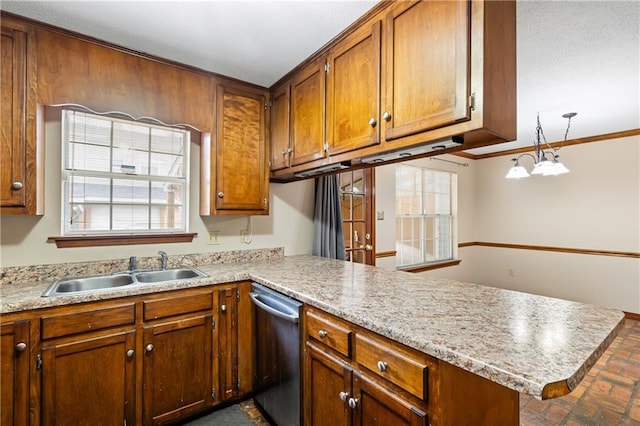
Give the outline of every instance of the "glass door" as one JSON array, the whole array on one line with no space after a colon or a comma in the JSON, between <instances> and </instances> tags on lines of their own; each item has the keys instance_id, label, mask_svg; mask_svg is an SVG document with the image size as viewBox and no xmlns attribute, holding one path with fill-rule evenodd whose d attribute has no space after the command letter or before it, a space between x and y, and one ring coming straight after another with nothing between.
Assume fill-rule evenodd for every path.
<instances>
[{"instance_id":1,"label":"glass door","mask_svg":"<svg viewBox=\"0 0 640 426\"><path fill-rule=\"evenodd\" d=\"M374 176L374 168L344 172L339 174L339 180L346 254L347 261L375 265L374 246L373 198Z\"/></svg>"}]
</instances>

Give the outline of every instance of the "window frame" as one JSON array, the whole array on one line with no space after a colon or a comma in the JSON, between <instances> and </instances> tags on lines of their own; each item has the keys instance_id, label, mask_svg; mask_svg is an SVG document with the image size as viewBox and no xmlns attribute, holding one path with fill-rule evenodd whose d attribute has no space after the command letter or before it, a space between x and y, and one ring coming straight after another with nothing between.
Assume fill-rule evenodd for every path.
<instances>
[{"instance_id":1,"label":"window frame","mask_svg":"<svg viewBox=\"0 0 640 426\"><path fill-rule=\"evenodd\" d=\"M457 173L446 170L440 170L412 164L397 164L395 171L395 195L396 211L395 216L396 242L396 269L414 272L420 272L437 268L459 264L457 241L458 237L457 220ZM450 225L449 251L449 256L445 258L439 258L432 260L425 260L427 255L425 241L429 238L425 237L425 228L428 218L448 217ZM426 211L426 193L436 194L436 191L425 191L427 176L430 172L449 174L449 213L445 214ZM420 262L402 264L403 252L400 247L404 241L414 241L414 239L403 239L399 227L398 220L409 218L419 219L419 224L421 228L419 235L420 249ZM401 214L398 207L400 187L399 178L399 170L404 167L412 169L413 189L413 197L418 197L421 213ZM436 238L436 228L435 224L432 239ZM417 183L416 175L418 175L421 182ZM438 251L435 247L434 253Z\"/></svg>"},{"instance_id":2,"label":"window frame","mask_svg":"<svg viewBox=\"0 0 640 426\"><path fill-rule=\"evenodd\" d=\"M189 225L190 193L190 148L191 134L189 130L179 126L164 126L140 120L125 119L109 114L102 114L69 108L63 108L61 119L62 152L61 159L61 229L62 237L51 237L57 245L78 246L78 241L88 241L87 245L150 244L160 241L172 242L174 235L181 243L186 238L192 239L196 234L188 233ZM110 171L80 170L72 170L69 156L71 141L69 114L79 114L110 122L109 144L104 146L108 148L111 157L115 149L113 131L114 123L130 124L147 128L150 142L146 150L138 151L147 154L147 172L143 174L131 174L114 171L111 158L109 162ZM109 229L85 230L69 230L72 201L70 176L87 177L98 177L109 179L109 201L101 204L109 207ZM151 166L150 156L154 153L151 141L153 129L165 131L176 131L182 133L182 172L180 177L173 177L154 175L149 172ZM154 202L152 195L153 184L180 184L183 188L180 219L183 226L174 228L165 228L153 227L151 210L155 207L161 207L166 204ZM114 206L137 206L145 206L148 210L147 228L115 229L112 214ZM140 203L115 201L113 192L115 179L149 182L149 197L146 202Z\"/></svg>"}]
</instances>

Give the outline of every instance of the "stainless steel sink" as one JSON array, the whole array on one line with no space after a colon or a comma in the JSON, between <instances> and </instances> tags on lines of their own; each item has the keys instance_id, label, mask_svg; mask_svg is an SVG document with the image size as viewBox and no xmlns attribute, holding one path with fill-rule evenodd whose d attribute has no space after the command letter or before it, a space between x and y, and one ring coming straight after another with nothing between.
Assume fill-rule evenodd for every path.
<instances>
[{"instance_id":1,"label":"stainless steel sink","mask_svg":"<svg viewBox=\"0 0 640 426\"><path fill-rule=\"evenodd\" d=\"M137 281L143 283L151 283L169 281L207 276L205 274L192 268L184 267L180 268L176 268L163 270L157 270L134 273L134 276Z\"/></svg>"},{"instance_id":2,"label":"stainless steel sink","mask_svg":"<svg viewBox=\"0 0 640 426\"><path fill-rule=\"evenodd\" d=\"M207 275L196 269L189 267L179 267L165 270L153 270L120 272L112 275L106 275L82 277L69 277L60 279L51 284L42 295L42 297L47 297L59 295L67 295L84 292L89 292L102 291L143 284L164 282L178 280L200 277L206 277Z\"/></svg>"}]
</instances>

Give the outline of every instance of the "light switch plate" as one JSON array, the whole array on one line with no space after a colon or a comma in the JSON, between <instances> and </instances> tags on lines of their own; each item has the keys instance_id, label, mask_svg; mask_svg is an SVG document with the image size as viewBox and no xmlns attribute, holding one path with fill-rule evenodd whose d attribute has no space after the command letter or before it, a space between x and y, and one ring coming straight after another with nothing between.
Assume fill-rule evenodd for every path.
<instances>
[{"instance_id":1,"label":"light switch plate","mask_svg":"<svg viewBox=\"0 0 640 426\"><path fill-rule=\"evenodd\" d=\"M220 243L220 238L219 240L220 235L220 231L209 231L209 236L207 242L208 245L219 245Z\"/></svg>"}]
</instances>

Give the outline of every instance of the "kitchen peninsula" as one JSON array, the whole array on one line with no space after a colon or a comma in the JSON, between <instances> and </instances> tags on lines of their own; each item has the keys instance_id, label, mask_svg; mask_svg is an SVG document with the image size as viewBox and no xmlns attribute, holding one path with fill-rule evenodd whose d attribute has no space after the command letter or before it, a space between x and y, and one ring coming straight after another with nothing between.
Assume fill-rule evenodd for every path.
<instances>
[{"instance_id":1,"label":"kitchen peninsula","mask_svg":"<svg viewBox=\"0 0 640 426\"><path fill-rule=\"evenodd\" d=\"M328 357L347 366L360 386L370 377L375 385L390 382L389 389L398 394L397 398L418 396L425 404L412 410L413 415L423 409L427 414L408 424L424 424L428 414L430 424L452 424L463 420L478 424L497 424L493 415L512 424L518 424L518 391L543 399L561 396L574 389L616 336L624 321L622 312L607 308L473 284L433 278L357 264L309 256L275 257L269 260L194 265L210 277L183 281L139 286L129 289L43 299L40 295L51 281L2 284L1 314L19 317L29 311L35 319L46 309L56 306L117 299L121 302L133 296L241 281L256 281L304 303L306 311L304 326L306 358L321 344L310 336L317 322L345 334L347 343L355 349L339 354L336 345L329 343ZM403 378L383 371L387 367L386 360L378 372L368 369L365 346L358 346L373 341L382 349L376 353L390 356L411 367L424 363L424 387L407 385ZM305 371L305 393L309 393L309 372ZM510 413L495 413L497 407ZM488 398L495 398L489 407Z\"/></svg>"}]
</instances>

